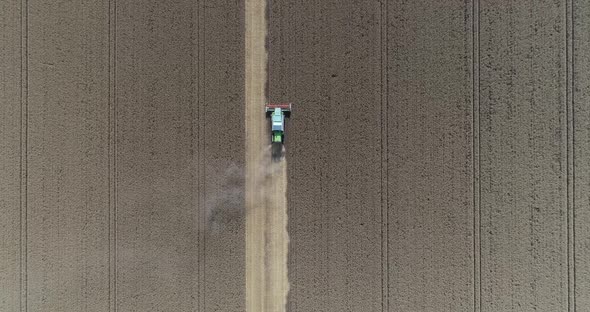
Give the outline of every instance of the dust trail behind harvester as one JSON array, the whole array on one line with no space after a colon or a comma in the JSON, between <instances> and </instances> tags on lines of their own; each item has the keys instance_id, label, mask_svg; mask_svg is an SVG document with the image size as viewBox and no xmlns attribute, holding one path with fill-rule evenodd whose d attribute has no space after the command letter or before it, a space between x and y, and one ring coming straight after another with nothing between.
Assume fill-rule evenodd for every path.
<instances>
[{"instance_id":1,"label":"dust trail behind harvester","mask_svg":"<svg viewBox=\"0 0 590 312\"><path fill-rule=\"evenodd\" d=\"M284 158L279 162L272 162L268 156L266 163L270 166L263 179L263 194L266 222L264 227L265 235L265 309L260 311L286 311L285 306L289 288L287 266L288 247L289 239L287 229L287 204L286 200L287 180L287 164ZM266 155L269 155L268 150Z\"/></svg>"},{"instance_id":2,"label":"dust trail behind harvester","mask_svg":"<svg viewBox=\"0 0 590 312\"><path fill-rule=\"evenodd\" d=\"M264 113L266 74L266 65L267 57L265 44L266 38L266 0L247 0L245 9L246 13L246 44L245 48L246 104L246 228L246 312L284 312L289 287L287 269L287 258L288 242L286 192L287 186L286 161L272 162L270 158L270 149L264 149L269 136Z\"/></svg>"}]
</instances>

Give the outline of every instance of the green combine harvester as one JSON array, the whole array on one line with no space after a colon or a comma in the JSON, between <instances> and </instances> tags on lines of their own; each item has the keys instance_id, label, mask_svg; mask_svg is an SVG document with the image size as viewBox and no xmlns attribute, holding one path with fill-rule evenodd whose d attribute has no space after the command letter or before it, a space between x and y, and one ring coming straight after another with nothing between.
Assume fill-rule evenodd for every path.
<instances>
[{"instance_id":1,"label":"green combine harvester","mask_svg":"<svg viewBox=\"0 0 590 312\"><path fill-rule=\"evenodd\" d=\"M270 117L271 125L271 141L272 157L273 161L280 161L284 154L285 126L285 118L290 117L291 109L291 103L283 103L279 104L267 104L265 109L267 117Z\"/></svg>"}]
</instances>

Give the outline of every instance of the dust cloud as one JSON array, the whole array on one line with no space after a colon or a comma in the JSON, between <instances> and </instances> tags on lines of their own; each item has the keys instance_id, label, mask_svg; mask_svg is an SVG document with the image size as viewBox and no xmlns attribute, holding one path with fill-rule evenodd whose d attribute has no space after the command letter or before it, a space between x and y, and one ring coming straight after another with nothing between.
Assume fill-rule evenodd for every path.
<instances>
[{"instance_id":1,"label":"dust cloud","mask_svg":"<svg viewBox=\"0 0 590 312\"><path fill-rule=\"evenodd\" d=\"M207 226L205 227L207 234L216 236L224 232L227 226L235 225L242 220L245 212L244 205L244 169L232 163L225 169L219 186L213 191L209 191L205 200L205 207Z\"/></svg>"}]
</instances>

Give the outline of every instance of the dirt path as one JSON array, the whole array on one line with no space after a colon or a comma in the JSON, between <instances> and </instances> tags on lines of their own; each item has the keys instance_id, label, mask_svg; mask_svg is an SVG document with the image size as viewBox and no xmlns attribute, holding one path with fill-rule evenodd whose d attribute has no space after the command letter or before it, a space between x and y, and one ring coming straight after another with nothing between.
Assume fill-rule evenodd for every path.
<instances>
[{"instance_id":1,"label":"dirt path","mask_svg":"<svg viewBox=\"0 0 590 312\"><path fill-rule=\"evenodd\" d=\"M286 229L287 223L286 194L287 181L286 170L286 161L272 163L269 157L270 151L265 147L268 135L266 132L267 122L264 115L263 106L266 101L265 94L267 53L265 49L266 31L266 0L247 0L246 5L246 110L246 207L247 211L246 222L246 304L248 312L284 312L288 289L287 262L288 234Z\"/></svg>"},{"instance_id":2,"label":"dirt path","mask_svg":"<svg viewBox=\"0 0 590 312\"><path fill-rule=\"evenodd\" d=\"M263 181L264 189L269 191L263 193L265 205L265 216L266 222L264 227L265 233L265 309L260 311L285 311L287 295L289 289L287 261L289 237L287 231L287 205L286 201L287 179L287 164L285 160L278 163L272 163L267 157L263 157L267 163L271 163L270 170L265 175ZM266 155L269 155L268 149Z\"/></svg>"}]
</instances>

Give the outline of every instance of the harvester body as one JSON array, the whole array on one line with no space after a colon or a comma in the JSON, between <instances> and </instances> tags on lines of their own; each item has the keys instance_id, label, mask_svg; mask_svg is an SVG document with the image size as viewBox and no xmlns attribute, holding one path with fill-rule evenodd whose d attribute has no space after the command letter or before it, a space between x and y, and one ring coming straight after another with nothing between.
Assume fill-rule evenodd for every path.
<instances>
[{"instance_id":1,"label":"harvester body","mask_svg":"<svg viewBox=\"0 0 590 312\"><path fill-rule=\"evenodd\" d=\"M271 114L271 123L272 121L271 129L274 133L276 131L280 131L284 132L284 123L285 119L281 108L275 108L273 112Z\"/></svg>"},{"instance_id":2,"label":"harvester body","mask_svg":"<svg viewBox=\"0 0 590 312\"><path fill-rule=\"evenodd\" d=\"M280 160L283 154L284 149L283 145L285 136L285 118L290 116L291 108L291 103L284 103L282 104L267 104L265 109L267 114L270 118L271 124L271 130L272 158L276 161Z\"/></svg>"}]
</instances>

